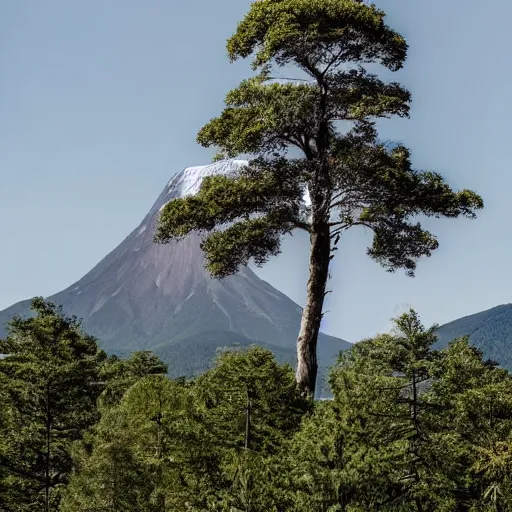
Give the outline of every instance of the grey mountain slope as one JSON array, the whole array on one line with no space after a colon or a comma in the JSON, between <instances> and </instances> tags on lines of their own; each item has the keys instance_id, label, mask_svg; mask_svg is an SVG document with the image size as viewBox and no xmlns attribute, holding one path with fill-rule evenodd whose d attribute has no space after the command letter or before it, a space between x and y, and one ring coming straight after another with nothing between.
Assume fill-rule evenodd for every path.
<instances>
[{"instance_id":1,"label":"grey mountain slope","mask_svg":"<svg viewBox=\"0 0 512 512\"><path fill-rule=\"evenodd\" d=\"M456 338L468 335L472 344L479 348L483 353L485 357L496 361L505 368L512 370L512 304L507 304L498 306L488 310L471 315L466 316L443 325L438 329L439 346L445 346L452 340Z\"/></svg>"},{"instance_id":2,"label":"grey mountain slope","mask_svg":"<svg viewBox=\"0 0 512 512\"><path fill-rule=\"evenodd\" d=\"M190 189L190 178L200 179L202 174L230 171L230 165L225 163L223 167L192 168L192 175L187 169L175 176L164 190L140 225L120 244L81 279L64 290L48 298L63 307L65 312L83 319L84 329L98 338L103 348L109 352L126 354L132 351L144 349L156 350L178 371L178 366L172 362L172 358L195 373L202 370L208 361L198 353L209 354L225 344L255 342L271 346L289 359L294 359L295 344L300 322L301 308L285 295L260 278L249 268L242 269L237 275L221 280L212 280L204 267L203 255L199 247L199 235L193 234L181 241L163 245L153 244L153 234L159 210L169 200L183 194L185 177L189 180L185 185ZM351 346L348 342L322 334L319 341L320 366L332 365L336 353ZM30 301L22 301L0 312L0 337L6 334L2 327L14 314L29 315Z\"/></svg>"}]
</instances>

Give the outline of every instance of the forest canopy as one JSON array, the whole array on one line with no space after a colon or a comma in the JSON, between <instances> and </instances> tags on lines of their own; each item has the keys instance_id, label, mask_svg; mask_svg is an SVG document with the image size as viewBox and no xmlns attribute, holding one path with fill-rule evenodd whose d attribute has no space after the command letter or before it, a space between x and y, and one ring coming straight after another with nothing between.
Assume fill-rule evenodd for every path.
<instances>
[{"instance_id":1,"label":"forest canopy","mask_svg":"<svg viewBox=\"0 0 512 512\"><path fill-rule=\"evenodd\" d=\"M166 375L166 365L149 352L134 353L128 360L106 355L81 328L79 321L39 298L32 303L36 316L30 319L14 319L0 349L7 357L0 360L0 511L13 512L43 511L82 512L249 511L253 512L368 511L512 511L512 376L471 346L467 338L455 339L446 349L436 349L436 326L424 328L417 313L412 310L396 319L394 332L361 341L340 355L330 372L331 400L312 402L297 390L292 367L277 363L272 353L260 347L220 352L212 368L199 377L172 379Z\"/></svg>"}]
</instances>

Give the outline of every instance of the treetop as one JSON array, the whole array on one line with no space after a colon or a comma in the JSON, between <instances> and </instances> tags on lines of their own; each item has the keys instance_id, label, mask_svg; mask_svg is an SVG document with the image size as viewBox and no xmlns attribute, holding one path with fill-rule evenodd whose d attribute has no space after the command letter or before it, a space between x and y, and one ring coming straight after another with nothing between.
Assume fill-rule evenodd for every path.
<instances>
[{"instance_id":1,"label":"treetop","mask_svg":"<svg viewBox=\"0 0 512 512\"><path fill-rule=\"evenodd\" d=\"M384 21L385 13L374 6L353 0L260 0L253 3L244 19L240 22L234 35L228 40L227 47L229 57L232 61L254 55L253 64L254 69L276 64L282 66L292 63L299 65L309 75L316 76L347 62L367 63L379 62L394 72L402 67L407 55L407 43L401 35L387 26Z\"/></svg>"}]
</instances>

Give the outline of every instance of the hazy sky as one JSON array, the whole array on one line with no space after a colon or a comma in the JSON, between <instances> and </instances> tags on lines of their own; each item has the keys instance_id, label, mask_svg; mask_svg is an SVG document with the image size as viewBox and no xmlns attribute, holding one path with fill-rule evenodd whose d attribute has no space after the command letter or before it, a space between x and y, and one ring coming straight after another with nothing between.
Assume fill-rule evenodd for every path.
<instances>
[{"instance_id":1,"label":"hazy sky","mask_svg":"<svg viewBox=\"0 0 512 512\"><path fill-rule=\"evenodd\" d=\"M165 0L0 0L0 308L36 295L51 295L77 280L111 250L139 223L171 176L184 167L210 162L211 153L195 144L196 130L220 111L225 93L251 72L247 63L230 65L225 55L225 42L250 3L245 0L188 0L180 2ZM383 329L403 304L413 305L427 322L444 322L512 300L510 202L511 95L512 64L510 59L512 6L509 0L493 0L485 4L476 0L377 0L377 4L388 12L388 22L406 36L411 48L405 69L392 77L409 87L414 98L411 120L385 122L382 136L401 141L411 148L415 167L441 171L454 187L474 188L483 195L487 207L478 220L438 220L430 223L442 246L431 259L420 262L416 279L386 272L364 255L368 237L361 231L346 236L334 264L324 331L354 341ZM283 255L262 270L259 274L302 305L307 267L307 251L304 237L295 237L285 243Z\"/></svg>"}]
</instances>

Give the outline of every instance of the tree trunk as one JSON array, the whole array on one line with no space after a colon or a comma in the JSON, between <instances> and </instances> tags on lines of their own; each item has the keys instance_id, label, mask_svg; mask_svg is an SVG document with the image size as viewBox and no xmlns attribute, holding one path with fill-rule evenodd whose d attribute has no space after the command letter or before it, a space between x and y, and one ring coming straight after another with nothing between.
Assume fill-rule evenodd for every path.
<instances>
[{"instance_id":1,"label":"tree trunk","mask_svg":"<svg viewBox=\"0 0 512 512\"><path fill-rule=\"evenodd\" d=\"M246 420L245 437L244 446L245 450L248 450L250 445L250 437L251 419L250 414L251 416L251 401L249 395L247 398L246 416Z\"/></svg>"},{"instance_id":2,"label":"tree trunk","mask_svg":"<svg viewBox=\"0 0 512 512\"><path fill-rule=\"evenodd\" d=\"M50 405L50 383L48 382L46 386L46 403L45 434L46 438L45 475L45 489L44 512L50 512L50 488L51 484L50 479L50 472L51 464L50 460L51 456L51 435L52 421Z\"/></svg>"},{"instance_id":3,"label":"tree trunk","mask_svg":"<svg viewBox=\"0 0 512 512\"><path fill-rule=\"evenodd\" d=\"M315 226L310 238L309 279L308 278L306 303L303 310L300 330L297 342L297 369L296 376L297 384L301 392L308 395L312 398L314 397L318 365L317 360L317 342L321 321L327 281L329 272L330 252L330 230L327 221Z\"/></svg>"}]
</instances>

